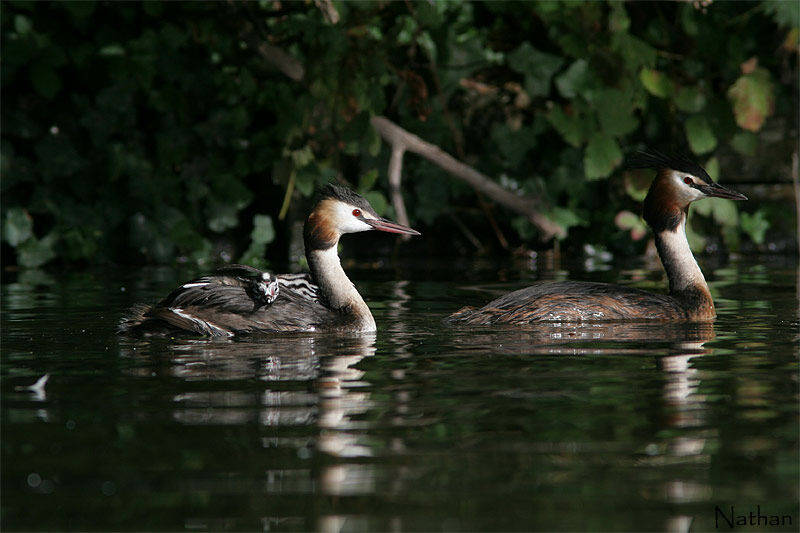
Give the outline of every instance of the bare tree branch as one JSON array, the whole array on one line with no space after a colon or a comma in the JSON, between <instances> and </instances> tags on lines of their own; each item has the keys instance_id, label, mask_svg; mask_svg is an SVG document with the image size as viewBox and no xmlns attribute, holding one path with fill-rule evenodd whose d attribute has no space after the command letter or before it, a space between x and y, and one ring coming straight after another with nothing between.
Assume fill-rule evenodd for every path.
<instances>
[{"instance_id":1,"label":"bare tree branch","mask_svg":"<svg viewBox=\"0 0 800 533\"><path fill-rule=\"evenodd\" d=\"M396 217L399 223L408 226L410 225L402 194L401 184L402 176L402 161L405 150L404 147L398 144L393 144L392 149L392 153L389 165L389 174L390 196L392 204L394 208ZM410 239L410 235L402 235L401 239L406 241Z\"/></svg>"},{"instance_id":2,"label":"bare tree branch","mask_svg":"<svg viewBox=\"0 0 800 533\"><path fill-rule=\"evenodd\" d=\"M413 152L436 164L454 176L465 181L474 188L501 204L525 216L542 234L542 240L548 240L555 236L564 236L564 230L541 213L538 208L539 202L532 198L517 195L505 189L489 178L471 167L457 160L437 146L427 142L397 125L385 117L376 116L371 119L372 126L393 146L392 161L390 168L390 184L392 180L392 171L397 171L396 181L399 187L399 177L402 161L402 156L405 150ZM398 188L397 198L392 190L392 201L399 218L400 212L395 204L396 199L403 206L402 210L405 215L405 210Z\"/></svg>"},{"instance_id":3,"label":"bare tree branch","mask_svg":"<svg viewBox=\"0 0 800 533\"><path fill-rule=\"evenodd\" d=\"M302 62L298 60L280 48L268 42L266 32L258 23L258 19L250 12L246 3L237 3L232 0L228 0L228 6L232 13L240 15L239 19L238 36L243 40L267 62L275 67L292 80L301 81L305 75L305 68Z\"/></svg>"},{"instance_id":4,"label":"bare tree branch","mask_svg":"<svg viewBox=\"0 0 800 533\"><path fill-rule=\"evenodd\" d=\"M315 4L322 13L327 22L332 24L336 24L340 21L340 16L337 10L333 4L331 0L315 0Z\"/></svg>"},{"instance_id":5,"label":"bare tree branch","mask_svg":"<svg viewBox=\"0 0 800 533\"><path fill-rule=\"evenodd\" d=\"M257 47L258 54L268 62L277 68L284 74L291 79L295 81L301 81L304 77L305 73L305 69L302 63L281 49L262 40Z\"/></svg>"}]
</instances>

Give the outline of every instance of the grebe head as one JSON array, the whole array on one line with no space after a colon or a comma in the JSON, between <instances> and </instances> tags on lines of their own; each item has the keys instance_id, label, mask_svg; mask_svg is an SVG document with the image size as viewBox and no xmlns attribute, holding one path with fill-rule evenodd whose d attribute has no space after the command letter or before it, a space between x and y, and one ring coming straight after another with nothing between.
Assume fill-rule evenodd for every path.
<instances>
[{"instance_id":1,"label":"grebe head","mask_svg":"<svg viewBox=\"0 0 800 533\"><path fill-rule=\"evenodd\" d=\"M713 182L707 172L695 162L683 156L668 156L656 151L639 152L629 160L628 168L649 169L657 169L657 174L650 187L643 206L643 217L655 232L675 229L684 221L689 205L696 200L709 197L716 197L734 200L747 200L746 196Z\"/></svg>"},{"instance_id":2,"label":"grebe head","mask_svg":"<svg viewBox=\"0 0 800 533\"><path fill-rule=\"evenodd\" d=\"M277 277L268 272L262 272L254 278L246 290L254 300L256 304L256 309L265 306L272 304L278 297L280 290L280 285Z\"/></svg>"},{"instance_id":3,"label":"grebe head","mask_svg":"<svg viewBox=\"0 0 800 533\"><path fill-rule=\"evenodd\" d=\"M417 231L405 226L390 221L379 216L366 199L347 188L331 184L328 184L319 191L317 201L306 221L304 232L307 245L314 249L327 249L337 244L342 234L353 233L375 230L393 233L413 235L421 235Z\"/></svg>"}]
</instances>

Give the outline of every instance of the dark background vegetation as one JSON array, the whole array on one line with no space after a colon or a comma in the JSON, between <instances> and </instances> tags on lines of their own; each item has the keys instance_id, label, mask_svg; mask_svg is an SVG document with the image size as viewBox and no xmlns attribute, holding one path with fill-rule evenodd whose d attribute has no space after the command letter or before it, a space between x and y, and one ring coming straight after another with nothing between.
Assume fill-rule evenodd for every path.
<instances>
[{"instance_id":1,"label":"dark background vegetation","mask_svg":"<svg viewBox=\"0 0 800 533\"><path fill-rule=\"evenodd\" d=\"M352 185L389 218L386 172L390 150L369 123L371 116L383 115L513 190L541 199L547 216L567 231L560 245L578 249L586 243L618 253L642 253L646 244L638 209L651 174L623 172L624 156L641 147L691 152L714 178L751 196L751 202L704 201L694 207L689 234L695 249L796 250L796 217L791 164L798 140L798 2L330 2L2 2L2 260L5 265L240 261L263 265L266 256L285 260L293 233L317 184L335 180ZM426 160L406 154L402 182L412 224L426 235L414 243L428 253L500 253L552 247L525 218L494 204Z\"/></svg>"}]
</instances>

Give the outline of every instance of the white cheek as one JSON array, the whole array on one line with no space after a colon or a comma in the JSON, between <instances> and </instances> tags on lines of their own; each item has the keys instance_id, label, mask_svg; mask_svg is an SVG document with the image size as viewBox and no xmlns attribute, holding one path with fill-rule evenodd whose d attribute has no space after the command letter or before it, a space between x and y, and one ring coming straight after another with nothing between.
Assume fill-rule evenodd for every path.
<instances>
[{"instance_id":1,"label":"white cheek","mask_svg":"<svg viewBox=\"0 0 800 533\"><path fill-rule=\"evenodd\" d=\"M698 190L689 186L689 185L684 182L685 173L673 173L671 177L674 184L674 187L680 200L687 203L706 197L705 194Z\"/></svg>"},{"instance_id":2,"label":"white cheek","mask_svg":"<svg viewBox=\"0 0 800 533\"><path fill-rule=\"evenodd\" d=\"M704 193L697 189L689 186L683 182L683 186L681 190L681 195L685 201L690 202L703 198L706 196Z\"/></svg>"},{"instance_id":3,"label":"white cheek","mask_svg":"<svg viewBox=\"0 0 800 533\"><path fill-rule=\"evenodd\" d=\"M372 229L369 225L357 219L351 215L351 220L349 220L344 224L342 226L343 233L354 233L359 232L368 231Z\"/></svg>"},{"instance_id":4,"label":"white cheek","mask_svg":"<svg viewBox=\"0 0 800 533\"><path fill-rule=\"evenodd\" d=\"M690 193L692 201L700 199L706 197L706 195L700 191L696 189L691 189Z\"/></svg>"},{"instance_id":5,"label":"white cheek","mask_svg":"<svg viewBox=\"0 0 800 533\"><path fill-rule=\"evenodd\" d=\"M373 229L369 225L355 217L352 212L354 208L346 205L337 205L336 208L337 225L342 233L353 233L367 231Z\"/></svg>"}]
</instances>

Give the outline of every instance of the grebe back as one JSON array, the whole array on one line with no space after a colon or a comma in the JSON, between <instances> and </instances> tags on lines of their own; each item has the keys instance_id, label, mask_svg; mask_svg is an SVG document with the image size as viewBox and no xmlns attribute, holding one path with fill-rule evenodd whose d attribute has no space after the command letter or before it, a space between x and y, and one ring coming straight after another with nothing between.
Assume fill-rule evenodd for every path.
<instances>
[{"instance_id":1,"label":"grebe back","mask_svg":"<svg viewBox=\"0 0 800 533\"><path fill-rule=\"evenodd\" d=\"M713 320L716 316L714 304L705 279L690 249L685 231L689 205L694 201L708 197L716 197L734 200L746 200L746 196L714 183L704 169L692 161L682 157L670 157L658 152L640 152L629 161L629 168L656 169L657 173L644 201L643 217L653 231L658 253L669 280L669 294L663 295L607 283L572 281L544 282L504 295L481 308L465 307L449 317L447 322L477 324L524 324L545 321L575 322L613 320L661 320L666 321L685 320L704 321Z\"/></svg>"},{"instance_id":2,"label":"grebe back","mask_svg":"<svg viewBox=\"0 0 800 533\"><path fill-rule=\"evenodd\" d=\"M263 332L367 332L376 330L375 321L367 305L341 267L337 249L342 234L375 230L398 234L419 235L415 230L379 217L366 199L346 188L330 184L322 189L304 227L304 245L311 274L274 275L245 265L230 265L217 270L213 274L190 281L177 288L155 306L136 305L120 323L120 333L171 334L180 332L210 336L232 336L238 334Z\"/></svg>"}]
</instances>

